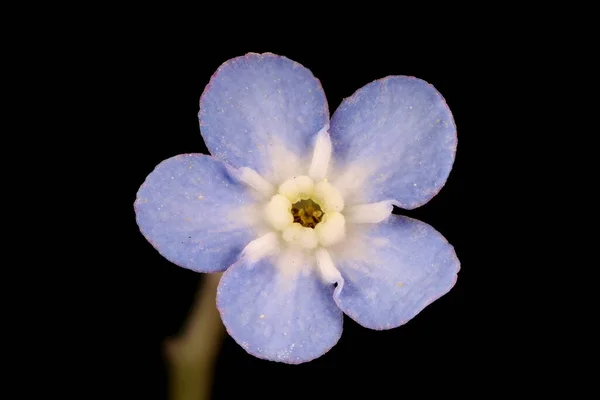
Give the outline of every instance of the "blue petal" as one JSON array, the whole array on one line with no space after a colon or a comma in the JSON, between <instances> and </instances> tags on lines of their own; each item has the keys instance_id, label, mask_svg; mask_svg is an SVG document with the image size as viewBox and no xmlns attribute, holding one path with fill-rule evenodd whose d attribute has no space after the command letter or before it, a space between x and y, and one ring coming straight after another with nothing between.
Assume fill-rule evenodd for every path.
<instances>
[{"instance_id":1,"label":"blue petal","mask_svg":"<svg viewBox=\"0 0 600 400\"><path fill-rule=\"evenodd\" d=\"M180 266L200 272L215 272L224 270L235 261L241 251L256 235L252 228L252 223L245 218L244 207L252 203L254 199L251 192L231 178L228 169L224 163L209 156L201 154L188 154L172 157L162 162L148 176L138 192L135 204L136 219L141 231L151 244L168 260Z\"/></svg>"},{"instance_id":2,"label":"blue petal","mask_svg":"<svg viewBox=\"0 0 600 400\"><path fill-rule=\"evenodd\" d=\"M336 289L335 299L339 307L349 316L363 326L373 329L390 329L404 324L416 315L429 304L449 291L455 284L460 267L460 263L453 248L440 233L426 223L403 216L391 215L389 219L358 232L357 244L352 245L355 253L335 254L334 262L340 271L345 282Z\"/></svg>"},{"instance_id":3,"label":"blue petal","mask_svg":"<svg viewBox=\"0 0 600 400\"><path fill-rule=\"evenodd\" d=\"M324 354L337 343L342 333L343 315L333 300L333 286L323 284L317 277L313 269L309 268L290 277L283 272L268 259L264 259L253 265L249 264L244 258L227 270L220 281L217 294L217 304L224 324L229 334L249 353L260 358L292 364L307 362ZM290 269L299 266L289 264Z\"/></svg>"},{"instance_id":4,"label":"blue petal","mask_svg":"<svg viewBox=\"0 0 600 400\"><path fill-rule=\"evenodd\" d=\"M269 179L287 179L277 177L278 168L286 168L290 158L286 151L299 157L307 157L313 151L313 142L318 131L328 124L329 112L326 98L320 83L309 70L298 63L281 56L268 53L264 54L251 53L226 61L215 73L201 96L199 116L201 132L211 154L235 167L250 167Z\"/></svg>"},{"instance_id":5,"label":"blue petal","mask_svg":"<svg viewBox=\"0 0 600 400\"><path fill-rule=\"evenodd\" d=\"M363 192L355 194L362 197L359 202L375 202L392 199L397 206L407 209L415 208L428 202L444 185L453 165L457 143L456 129L452 115L441 94L430 84L417 78L402 76L391 76L368 84L343 101L332 117L330 131L336 163L342 166L353 166L364 175L352 177L363 181L359 186Z\"/></svg>"}]
</instances>

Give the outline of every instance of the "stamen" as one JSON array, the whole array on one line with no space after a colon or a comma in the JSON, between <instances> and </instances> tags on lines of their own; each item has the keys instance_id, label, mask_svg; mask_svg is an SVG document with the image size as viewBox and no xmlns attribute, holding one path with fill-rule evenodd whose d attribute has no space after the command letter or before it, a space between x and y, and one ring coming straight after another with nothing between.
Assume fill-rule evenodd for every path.
<instances>
[{"instance_id":1,"label":"stamen","mask_svg":"<svg viewBox=\"0 0 600 400\"><path fill-rule=\"evenodd\" d=\"M316 252L316 259L318 268L323 281L328 284L332 284L341 280L341 274L335 266L332 260L328 251L323 248L319 248Z\"/></svg>"},{"instance_id":2,"label":"stamen","mask_svg":"<svg viewBox=\"0 0 600 400\"><path fill-rule=\"evenodd\" d=\"M315 144L315 147L311 164L309 171L309 176L316 181L321 181L326 177L331 157L332 146L330 136L327 130L330 126L326 126L318 132Z\"/></svg>"},{"instance_id":3,"label":"stamen","mask_svg":"<svg viewBox=\"0 0 600 400\"><path fill-rule=\"evenodd\" d=\"M264 257L277 253L279 249L279 243L277 235L275 232L270 232L252 241L243 249L242 253L242 257L247 257L250 262L253 263L258 261Z\"/></svg>"},{"instance_id":4,"label":"stamen","mask_svg":"<svg viewBox=\"0 0 600 400\"><path fill-rule=\"evenodd\" d=\"M391 213L393 209L393 205L388 201L350 206L349 206L344 213L347 220L354 223L378 223L386 219Z\"/></svg>"},{"instance_id":5,"label":"stamen","mask_svg":"<svg viewBox=\"0 0 600 400\"><path fill-rule=\"evenodd\" d=\"M294 222L301 224L304 227L313 228L321 221L323 213L319 205L312 200L308 199L309 200L302 200L298 202L293 204L291 211L293 218Z\"/></svg>"},{"instance_id":6,"label":"stamen","mask_svg":"<svg viewBox=\"0 0 600 400\"><path fill-rule=\"evenodd\" d=\"M239 179L266 197L272 196L275 192L275 187L269 182L262 177L262 176L252 169L247 167L242 167L239 171Z\"/></svg>"},{"instance_id":7,"label":"stamen","mask_svg":"<svg viewBox=\"0 0 600 400\"><path fill-rule=\"evenodd\" d=\"M324 214L322 221L314 228L321 245L326 247L337 243L344 239L345 235L345 220L343 215L338 212L331 212Z\"/></svg>"}]
</instances>

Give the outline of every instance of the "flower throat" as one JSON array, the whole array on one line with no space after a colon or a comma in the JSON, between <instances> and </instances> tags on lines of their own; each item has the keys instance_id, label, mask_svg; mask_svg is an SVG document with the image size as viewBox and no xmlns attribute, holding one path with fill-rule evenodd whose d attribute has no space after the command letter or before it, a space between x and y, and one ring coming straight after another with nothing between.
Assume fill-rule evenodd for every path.
<instances>
[{"instance_id":1,"label":"flower throat","mask_svg":"<svg viewBox=\"0 0 600 400\"><path fill-rule=\"evenodd\" d=\"M320 206L311 199L301 200L293 204L292 207L291 212L293 216L293 222L298 223L304 227L313 228L320 222L323 216L323 213Z\"/></svg>"}]
</instances>

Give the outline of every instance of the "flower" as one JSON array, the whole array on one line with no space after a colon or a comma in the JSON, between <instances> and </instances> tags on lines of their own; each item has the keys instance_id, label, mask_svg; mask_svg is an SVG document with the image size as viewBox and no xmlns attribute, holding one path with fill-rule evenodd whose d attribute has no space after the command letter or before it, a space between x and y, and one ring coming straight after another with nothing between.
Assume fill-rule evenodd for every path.
<instances>
[{"instance_id":1,"label":"flower","mask_svg":"<svg viewBox=\"0 0 600 400\"><path fill-rule=\"evenodd\" d=\"M451 290L461 266L452 246L428 224L391 213L394 205L408 210L421 206L434 197L445 183L453 165L457 142L454 119L441 94L431 85L414 77L392 76L371 82L343 101L330 120L327 101L319 81L304 66L280 55L251 53L228 61L220 66L201 95L199 117L201 133L212 155L184 154L164 160L150 173L136 195L135 214L141 232L164 257L182 267L206 273L225 271L218 286L217 303L226 330L247 352L260 358L294 364L309 361L324 354L338 342L342 332L343 312L368 329L390 329L404 324L434 300Z\"/></svg>"}]
</instances>

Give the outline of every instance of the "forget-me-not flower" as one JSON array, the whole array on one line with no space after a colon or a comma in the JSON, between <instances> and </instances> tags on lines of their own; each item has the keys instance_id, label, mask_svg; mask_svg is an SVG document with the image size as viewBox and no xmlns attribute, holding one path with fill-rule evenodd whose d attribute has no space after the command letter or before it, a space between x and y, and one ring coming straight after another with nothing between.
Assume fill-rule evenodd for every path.
<instances>
[{"instance_id":1,"label":"forget-me-not flower","mask_svg":"<svg viewBox=\"0 0 600 400\"><path fill-rule=\"evenodd\" d=\"M327 101L319 81L302 65L279 55L253 53L226 61L213 76L200 98L200 131L211 154L181 154L161 162L140 187L135 204L136 219L142 233L165 258L182 267L201 272L225 272L218 285L217 304L227 331L247 352L261 358L295 364L312 360L327 352L341 338L343 313L369 329L389 329L402 325L454 286L460 264L453 248L442 235L426 223L390 213L394 205L408 210L421 206L437 194L446 181L454 161L457 139L452 115L439 91L421 79L395 75L369 83L344 100L330 119Z\"/></svg>"}]
</instances>

